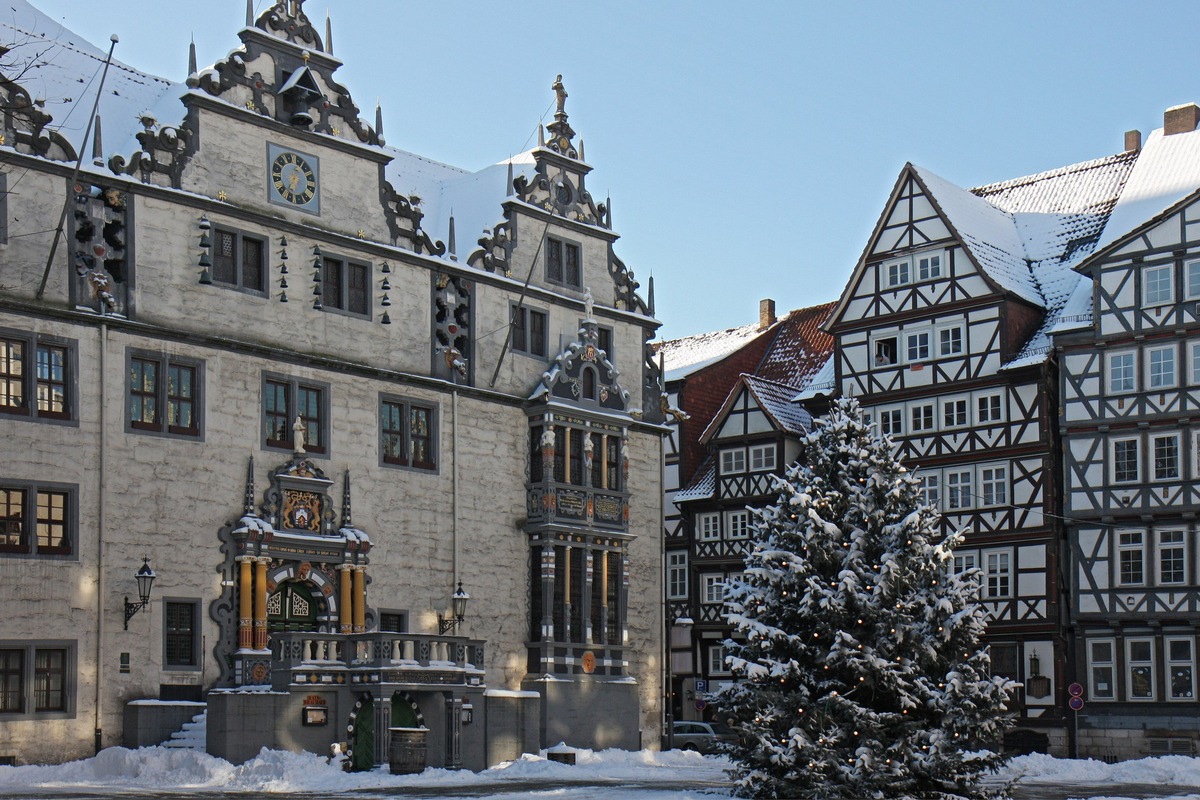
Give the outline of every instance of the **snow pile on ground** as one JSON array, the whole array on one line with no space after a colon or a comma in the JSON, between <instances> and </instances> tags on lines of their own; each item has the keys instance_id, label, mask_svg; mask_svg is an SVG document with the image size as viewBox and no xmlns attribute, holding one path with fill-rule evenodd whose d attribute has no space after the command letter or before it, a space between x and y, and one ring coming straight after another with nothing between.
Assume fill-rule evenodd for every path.
<instances>
[{"instance_id":1,"label":"snow pile on ground","mask_svg":"<svg viewBox=\"0 0 1200 800\"><path fill-rule=\"evenodd\" d=\"M674 779L723 781L729 760L686 751L667 752L606 750L602 751L578 750L576 766L559 763L529 754L478 773L462 770L429 769L418 775L392 775L384 768L364 773L347 773L321 755L266 750L240 767L198 751L151 747L134 750L114 746L94 757L61 765L0 767L0 795L30 788L63 789L72 787L157 788L285 793L296 791L350 791L373 788L495 784L515 782L578 781L614 782L633 781L667 783Z\"/></svg>"},{"instance_id":2,"label":"snow pile on ground","mask_svg":"<svg viewBox=\"0 0 1200 800\"><path fill-rule=\"evenodd\" d=\"M999 776L1006 779L1018 778L1022 785L1044 783L1092 785L1107 784L1155 784L1167 786L1200 786L1200 758L1181 756L1163 756L1109 764L1091 759L1058 759L1042 753L1013 758Z\"/></svg>"}]
</instances>

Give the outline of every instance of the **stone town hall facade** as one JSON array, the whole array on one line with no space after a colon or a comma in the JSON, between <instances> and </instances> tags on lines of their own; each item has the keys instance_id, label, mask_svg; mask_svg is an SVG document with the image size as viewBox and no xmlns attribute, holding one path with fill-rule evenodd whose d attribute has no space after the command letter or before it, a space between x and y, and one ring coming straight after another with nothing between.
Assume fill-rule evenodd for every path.
<instances>
[{"instance_id":1,"label":"stone town hall facade","mask_svg":"<svg viewBox=\"0 0 1200 800\"><path fill-rule=\"evenodd\" d=\"M442 165L385 145L380 113L370 125L335 75L340 63L296 0L281 1L247 20L236 49L176 84L115 63L108 70L94 135L59 127L66 113L87 121L107 53L68 35L24 0L16 0L0 31L11 44L0 80L0 436L0 597L9 610L0 629L0 760L65 761L119 743L148 743L174 723L166 706L137 700L207 701L209 751L238 761L266 746L321 751L349 734L361 760L386 761L389 728L424 730L429 763L478 768L551 743L636 748L659 739L660 390L646 345L658 324L631 271L616 257L609 213L586 189L589 167L568 119L561 77L554 84L558 107L537 148L475 173ZM146 558L157 577L141 610L134 574ZM463 620L453 618L450 596L459 586L471 596Z\"/></svg>"}]
</instances>

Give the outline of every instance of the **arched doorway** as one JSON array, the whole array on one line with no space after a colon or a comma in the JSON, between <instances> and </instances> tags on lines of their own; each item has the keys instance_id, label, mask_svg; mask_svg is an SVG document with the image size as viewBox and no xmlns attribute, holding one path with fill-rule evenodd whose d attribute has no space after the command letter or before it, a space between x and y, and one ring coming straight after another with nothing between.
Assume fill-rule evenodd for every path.
<instances>
[{"instance_id":1,"label":"arched doorway","mask_svg":"<svg viewBox=\"0 0 1200 800\"><path fill-rule=\"evenodd\" d=\"M273 633L293 631L315 631L319 629L318 618L324 615L326 602L320 594L314 595L307 583L297 580L288 580L278 585L275 592L268 595L267 604L268 632Z\"/></svg>"}]
</instances>

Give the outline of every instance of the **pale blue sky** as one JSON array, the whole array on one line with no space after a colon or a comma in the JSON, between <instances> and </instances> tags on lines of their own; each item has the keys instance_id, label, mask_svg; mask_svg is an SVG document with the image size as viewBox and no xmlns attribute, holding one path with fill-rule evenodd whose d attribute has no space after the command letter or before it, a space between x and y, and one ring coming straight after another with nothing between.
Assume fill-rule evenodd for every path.
<instances>
[{"instance_id":1,"label":"pale blue sky","mask_svg":"<svg viewBox=\"0 0 1200 800\"><path fill-rule=\"evenodd\" d=\"M1001 180L1119 152L1125 130L1160 128L1164 108L1200 99L1200 2L722 2L670 0L611 0L589 4L438 0L308 0L306 11L320 25L332 13L335 53L346 65L338 74L370 120L377 97L382 103L388 144L474 170L526 149L553 97L549 84L562 72L571 123L585 140L592 194L612 197L618 252L643 282L652 273L666 338L755 322L759 298L773 297L781 310L837 299L903 164L911 160L964 187ZM202 67L233 49L245 12L245 0L32 0L40 9L103 48L118 33L117 59L180 82L185 78L188 40L194 35ZM466 250L474 232L459 231L459 252Z\"/></svg>"}]
</instances>

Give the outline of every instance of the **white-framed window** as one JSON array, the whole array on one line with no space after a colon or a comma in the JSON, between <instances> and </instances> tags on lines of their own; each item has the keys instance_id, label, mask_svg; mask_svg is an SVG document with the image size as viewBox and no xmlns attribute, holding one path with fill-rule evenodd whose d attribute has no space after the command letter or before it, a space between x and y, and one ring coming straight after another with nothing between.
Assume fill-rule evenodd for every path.
<instances>
[{"instance_id":1,"label":"white-framed window","mask_svg":"<svg viewBox=\"0 0 1200 800\"><path fill-rule=\"evenodd\" d=\"M923 404L911 407L911 431L914 433L930 431L934 430L934 408L932 404Z\"/></svg>"},{"instance_id":2,"label":"white-framed window","mask_svg":"<svg viewBox=\"0 0 1200 800\"><path fill-rule=\"evenodd\" d=\"M906 343L907 361L912 362L920 362L929 360L930 356L930 331L913 332L906 335Z\"/></svg>"},{"instance_id":3,"label":"white-framed window","mask_svg":"<svg viewBox=\"0 0 1200 800\"><path fill-rule=\"evenodd\" d=\"M1151 436L1154 480L1161 481L1178 479L1181 473L1180 468L1181 447L1180 434L1176 433L1156 435Z\"/></svg>"},{"instance_id":4,"label":"white-framed window","mask_svg":"<svg viewBox=\"0 0 1200 800\"><path fill-rule=\"evenodd\" d=\"M738 473L744 473L746 470L746 448L730 448L721 451L721 473L724 475Z\"/></svg>"},{"instance_id":5,"label":"white-framed window","mask_svg":"<svg viewBox=\"0 0 1200 800\"><path fill-rule=\"evenodd\" d=\"M898 363L898 355L897 338L893 336L874 339L874 366L891 366Z\"/></svg>"},{"instance_id":6,"label":"white-framed window","mask_svg":"<svg viewBox=\"0 0 1200 800\"><path fill-rule=\"evenodd\" d=\"M977 420L979 424L987 424L1001 421L1001 395L997 393L977 397Z\"/></svg>"},{"instance_id":7,"label":"white-framed window","mask_svg":"<svg viewBox=\"0 0 1200 800\"><path fill-rule=\"evenodd\" d=\"M749 447L749 457L750 471L754 472L774 470L776 464L776 453L777 449L774 443L758 445Z\"/></svg>"},{"instance_id":8,"label":"white-framed window","mask_svg":"<svg viewBox=\"0 0 1200 800\"><path fill-rule=\"evenodd\" d=\"M1144 268L1142 272L1143 284L1143 306L1154 306L1173 303L1173 265L1169 264Z\"/></svg>"},{"instance_id":9,"label":"white-framed window","mask_svg":"<svg viewBox=\"0 0 1200 800\"><path fill-rule=\"evenodd\" d=\"M1093 701L1116 700L1115 672L1116 665L1114 640L1089 640L1087 649L1089 681L1089 700Z\"/></svg>"},{"instance_id":10,"label":"white-framed window","mask_svg":"<svg viewBox=\"0 0 1200 800\"><path fill-rule=\"evenodd\" d=\"M968 405L966 399L953 399L943 401L943 429L962 427L968 425Z\"/></svg>"},{"instance_id":11,"label":"white-framed window","mask_svg":"<svg viewBox=\"0 0 1200 800\"><path fill-rule=\"evenodd\" d=\"M1186 532L1182 530L1163 530L1157 532L1158 582L1161 585L1182 584L1186 582L1186 569L1187 559Z\"/></svg>"},{"instance_id":12,"label":"white-framed window","mask_svg":"<svg viewBox=\"0 0 1200 800\"><path fill-rule=\"evenodd\" d=\"M724 580L724 574L704 574L701 576L702 586L702 602L706 604L718 604L723 602L725 585Z\"/></svg>"},{"instance_id":13,"label":"white-framed window","mask_svg":"<svg viewBox=\"0 0 1200 800\"><path fill-rule=\"evenodd\" d=\"M1166 638L1164 643L1167 661L1168 701L1190 701L1195 699L1195 650L1193 637L1181 638Z\"/></svg>"},{"instance_id":14,"label":"white-framed window","mask_svg":"<svg viewBox=\"0 0 1200 800\"><path fill-rule=\"evenodd\" d=\"M895 287L911 283L911 264L908 258L898 260L886 263L884 268L886 279L886 285L889 287Z\"/></svg>"},{"instance_id":15,"label":"white-framed window","mask_svg":"<svg viewBox=\"0 0 1200 800\"><path fill-rule=\"evenodd\" d=\"M1200 342L1190 344L1191 350L1191 383L1195 385L1200 385Z\"/></svg>"},{"instance_id":16,"label":"white-framed window","mask_svg":"<svg viewBox=\"0 0 1200 800\"><path fill-rule=\"evenodd\" d=\"M880 433L893 436L898 436L903 434L903 409L889 409L880 411Z\"/></svg>"},{"instance_id":17,"label":"white-framed window","mask_svg":"<svg viewBox=\"0 0 1200 800\"><path fill-rule=\"evenodd\" d=\"M982 467L980 471L980 482L981 502L982 506L998 506L1007 504L1007 468L1002 466L995 466L991 467Z\"/></svg>"},{"instance_id":18,"label":"white-framed window","mask_svg":"<svg viewBox=\"0 0 1200 800\"><path fill-rule=\"evenodd\" d=\"M988 552L984 554L984 572L983 591L985 599L998 599L1010 597L1012 588L1012 575L1011 554L1005 550L1000 552Z\"/></svg>"},{"instance_id":19,"label":"white-framed window","mask_svg":"<svg viewBox=\"0 0 1200 800\"><path fill-rule=\"evenodd\" d=\"M749 511L743 510L726 511L726 528L728 538L746 538L749 533Z\"/></svg>"},{"instance_id":20,"label":"white-framed window","mask_svg":"<svg viewBox=\"0 0 1200 800\"><path fill-rule=\"evenodd\" d=\"M1127 699L1131 701L1142 700L1154 700L1156 696L1155 686L1154 641L1150 639L1126 639L1127 662L1126 667Z\"/></svg>"},{"instance_id":21,"label":"white-framed window","mask_svg":"<svg viewBox=\"0 0 1200 800\"><path fill-rule=\"evenodd\" d=\"M968 470L950 470L945 473L945 483L948 509L964 509L971 508L973 504L972 472Z\"/></svg>"},{"instance_id":22,"label":"white-framed window","mask_svg":"<svg viewBox=\"0 0 1200 800\"><path fill-rule=\"evenodd\" d=\"M958 326L954 327L941 329L938 333L938 352L939 356L949 356L961 354L963 351L963 328Z\"/></svg>"},{"instance_id":23,"label":"white-framed window","mask_svg":"<svg viewBox=\"0 0 1200 800\"><path fill-rule=\"evenodd\" d=\"M1152 389L1159 389L1172 388L1176 386L1176 346L1171 346L1147 349L1147 388Z\"/></svg>"},{"instance_id":24,"label":"white-framed window","mask_svg":"<svg viewBox=\"0 0 1200 800\"><path fill-rule=\"evenodd\" d=\"M726 662L726 658L728 654L727 649L724 645L713 645L708 647L707 652L708 675L725 675L730 674L730 669Z\"/></svg>"},{"instance_id":25,"label":"white-framed window","mask_svg":"<svg viewBox=\"0 0 1200 800\"><path fill-rule=\"evenodd\" d=\"M942 267L943 254L939 253L922 255L917 257L917 278L922 281L939 278L943 276Z\"/></svg>"},{"instance_id":26,"label":"white-framed window","mask_svg":"<svg viewBox=\"0 0 1200 800\"><path fill-rule=\"evenodd\" d=\"M720 539L720 515L716 512L705 512L696 515L695 529L697 538L702 541L710 541Z\"/></svg>"},{"instance_id":27,"label":"white-framed window","mask_svg":"<svg viewBox=\"0 0 1200 800\"><path fill-rule=\"evenodd\" d=\"M667 573L668 597L675 599L682 599L688 596L688 551L669 551L667 555Z\"/></svg>"},{"instance_id":28,"label":"white-framed window","mask_svg":"<svg viewBox=\"0 0 1200 800\"><path fill-rule=\"evenodd\" d=\"M953 559L953 569L955 574L961 575L978 567L978 554L973 552L955 552Z\"/></svg>"},{"instance_id":29,"label":"white-framed window","mask_svg":"<svg viewBox=\"0 0 1200 800\"><path fill-rule=\"evenodd\" d=\"M1145 535L1144 531L1127 530L1117 532L1118 562L1118 584L1124 586L1145 585Z\"/></svg>"},{"instance_id":30,"label":"white-framed window","mask_svg":"<svg viewBox=\"0 0 1200 800\"><path fill-rule=\"evenodd\" d=\"M1185 286L1186 296L1190 299L1200 298L1200 261L1190 261L1185 263Z\"/></svg>"},{"instance_id":31,"label":"white-framed window","mask_svg":"<svg viewBox=\"0 0 1200 800\"><path fill-rule=\"evenodd\" d=\"M938 508L940 505L940 475L936 472L923 474L918 477L919 485L919 490L923 503Z\"/></svg>"},{"instance_id":32,"label":"white-framed window","mask_svg":"<svg viewBox=\"0 0 1200 800\"><path fill-rule=\"evenodd\" d=\"M1112 478L1114 483L1127 483L1136 482L1140 479L1139 460L1139 440L1135 438L1117 439L1112 441Z\"/></svg>"},{"instance_id":33,"label":"white-framed window","mask_svg":"<svg viewBox=\"0 0 1200 800\"><path fill-rule=\"evenodd\" d=\"M1121 352L1119 353L1109 353L1107 357L1108 365L1108 392L1111 394L1128 393L1136 390L1136 381L1135 352Z\"/></svg>"}]
</instances>

